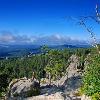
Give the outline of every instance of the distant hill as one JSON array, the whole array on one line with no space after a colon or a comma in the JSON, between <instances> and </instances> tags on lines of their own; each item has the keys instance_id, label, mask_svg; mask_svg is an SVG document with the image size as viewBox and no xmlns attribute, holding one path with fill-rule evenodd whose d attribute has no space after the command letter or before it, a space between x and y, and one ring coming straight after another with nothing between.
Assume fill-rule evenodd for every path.
<instances>
[{"instance_id":1,"label":"distant hill","mask_svg":"<svg viewBox=\"0 0 100 100\"><path fill-rule=\"evenodd\" d=\"M61 49L70 48L74 49L72 48L88 48L92 46L88 45L69 45L65 44L63 45L59 45L49 46L52 48Z\"/></svg>"},{"instance_id":2,"label":"distant hill","mask_svg":"<svg viewBox=\"0 0 100 100\"><path fill-rule=\"evenodd\" d=\"M41 46L39 45L31 45L33 44L29 45L8 45L0 44L0 55L1 59L3 57L19 57L30 54L31 51L33 53L31 54L36 54L41 53ZM49 48L54 49L59 49L72 48L72 49L75 48L87 48L91 46L87 45L69 45L65 44L63 45L52 45L48 46Z\"/></svg>"},{"instance_id":3,"label":"distant hill","mask_svg":"<svg viewBox=\"0 0 100 100\"><path fill-rule=\"evenodd\" d=\"M40 46L30 45L0 45L0 57L4 57L9 56L15 57L19 56L28 55L29 52L34 51L36 53L38 52L36 52Z\"/></svg>"}]
</instances>

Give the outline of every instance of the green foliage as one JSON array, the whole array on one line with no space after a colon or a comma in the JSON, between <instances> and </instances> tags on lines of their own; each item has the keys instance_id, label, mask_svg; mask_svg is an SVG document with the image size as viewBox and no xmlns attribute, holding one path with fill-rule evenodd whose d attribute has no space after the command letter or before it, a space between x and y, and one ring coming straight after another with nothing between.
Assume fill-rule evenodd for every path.
<instances>
[{"instance_id":1,"label":"green foliage","mask_svg":"<svg viewBox=\"0 0 100 100\"><path fill-rule=\"evenodd\" d=\"M92 96L92 100L100 100L100 92L98 93L94 93Z\"/></svg>"},{"instance_id":2,"label":"green foliage","mask_svg":"<svg viewBox=\"0 0 100 100\"><path fill-rule=\"evenodd\" d=\"M75 50L75 54L80 57L83 56L85 56L91 52L91 49L87 49L86 47L86 49L82 48L77 49Z\"/></svg>"},{"instance_id":3,"label":"green foliage","mask_svg":"<svg viewBox=\"0 0 100 100\"><path fill-rule=\"evenodd\" d=\"M1 73L0 76L0 97L4 96L5 91L6 92L8 84L9 84L8 81L8 77L10 76L4 73Z\"/></svg>"},{"instance_id":4,"label":"green foliage","mask_svg":"<svg viewBox=\"0 0 100 100\"><path fill-rule=\"evenodd\" d=\"M8 75L4 73L3 73L1 74L0 75L0 92L5 92L8 85Z\"/></svg>"},{"instance_id":5,"label":"green foliage","mask_svg":"<svg viewBox=\"0 0 100 100\"><path fill-rule=\"evenodd\" d=\"M79 57L79 64L78 69L84 70L84 68L85 66L84 67L85 59L90 52L91 54L91 49L89 48L90 49L85 48L87 49L81 48L75 50L75 54Z\"/></svg>"},{"instance_id":6,"label":"green foliage","mask_svg":"<svg viewBox=\"0 0 100 100\"><path fill-rule=\"evenodd\" d=\"M54 49L50 50L47 46L44 46L41 48L42 52L41 54L37 54L30 57L13 58L6 60L0 60L0 93L5 92L8 85L11 80L16 78L20 78L24 77L31 78L32 76L33 70L35 73L35 78L39 80L40 82L41 78L46 78L45 73L49 74L50 73L52 81L60 78L66 73L66 70L69 64L68 60L69 58L72 54L77 54L75 55L79 56L80 64L79 68L83 70L84 69L84 65L85 59L90 52L95 52L95 50L91 49L75 49L77 50L68 49L58 50ZM99 78L96 75L94 79L94 74L95 76L98 69L98 67L92 67L95 66L99 66L99 59L98 61L95 57L96 61L97 62L93 62L92 58L90 62L92 62L87 69L86 73L85 71L84 84L84 89L83 87L84 92L90 95L92 92L95 93L97 93L97 89L98 91L99 87L97 84L100 84L97 82ZM88 87L89 85L90 87L90 83L93 84L94 84L95 90L96 92L93 92L93 90ZM96 81L96 84L98 87L95 87L94 81ZM30 92L29 94L31 95L32 93ZM94 70L92 73L92 69ZM98 73L100 71L99 69ZM92 81L93 79L93 83Z\"/></svg>"},{"instance_id":7,"label":"green foliage","mask_svg":"<svg viewBox=\"0 0 100 100\"><path fill-rule=\"evenodd\" d=\"M13 95L14 97L18 97L20 95L18 93L14 93Z\"/></svg>"},{"instance_id":8,"label":"green foliage","mask_svg":"<svg viewBox=\"0 0 100 100\"><path fill-rule=\"evenodd\" d=\"M47 45L45 45L41 47L41 52L45 54L46 53L48 53L50 49L49 48Z\"/></svg>"},{"instance_id":9,"label":"green foliage","mask_svg":"<svg viewBox=\"0 0 100 100\"><path fill-rule=\"evenodd\" d=\"M12 79L20 78L24 77L31 78L32 76L33 70L35 73L35 78L39 80L41 80L41 78L45 78L45 74L44 70L46 69L46 71L51 73L52 74L52 78L56 79L57 77L61 77L66 70L66 66L68 66L68 59L71 55L72 54L71 51L66 49L62 50L51 50L47 48L49 47L45 46L41 49L43 52L44 53L34 55L30 57L12 58L5 60L0 60L0 77L1 75L0 80L1 78L0 83L0 93L4 91L7 87L9 83ZM6 79L5 77L4 79L4 75L7 75Z\"/></svg>"},{"instance_id":10,"label":"green foliage","mask_svg":"<svg viewBox=\"0 0 100 100\"><path fill-rule=\"evenodd\" d=\"M86 68L83 79L83 86L82 90L86 95L95 97L99 95L96 94L100 93L100 55L96 55L91 58L91 62ZM100 99L95 99L98 100ZM93 100L95 100L94 98Z\"/></svg>"},{"instance_id":11,"label":"green foliage","mask_svg":"<svg viewBox=\"0 0 100 100\"><path fill-rule=\"evenodd\" d=\"M35 88L36 89L31 89L31 90L27 92L27 97L36 96L40 94L40 90Z\"/></svg>"},{"instance_id":12,"label":"green foliage","mask_svg":"<svg viewBox=\"0 0 100 100\"><path fill-rule=\"evenodd\" d=\"M59 50L50 50L48 54L49 54L49 59L47 64L45 68L45 71L48 73L50 73L51 77L53 80L58 79L63 75L64 72L65 74L66 70L67 66L68 68L68 62L67 62L70 55L71 57L70 53L71 54L69 51L65 50L62 52Z\"/></svg>"}]
</instances>

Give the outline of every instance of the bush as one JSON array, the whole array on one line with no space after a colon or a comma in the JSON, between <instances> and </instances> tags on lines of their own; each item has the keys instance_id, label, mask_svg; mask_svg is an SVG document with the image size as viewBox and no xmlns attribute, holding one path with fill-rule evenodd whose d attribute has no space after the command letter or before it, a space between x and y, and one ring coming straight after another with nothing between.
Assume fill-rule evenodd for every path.
<instances>
[{"instance_id":1,"label":"bush","mask_svg":"<svg viewBox=\"0 0 100 100\"><path fill-rule=\"evenodd\" d=\"M4 73L1 73L0 76L0 96L4 96L3 95L6 91L7 87L9 83L8 82L8 75Z\"/></svg>"},{"instance_id":2,"label":"bush","mask_svg":"<svg viewBox=\"0 0 100 100\"><path fill-rule=\"evenodd\" d=\"M92 99L95 100L100 100L100 92L98 93L96 93L92 95Z\"/></svg>"},{"instance_id":3,"label":"bush","mask_svg":"<svg viewBox=\"0 0 100 100\"><path fill-rule=\"evenodd\" d=\"M91 97L96 98L98 97L98 94L96 93L100 93L100 55L97 55L91 58L91 63L86 67L83 79L83 85L82 90L84 93L85 94L89 96L93 96ZM100 99L92 99L95 100L100 100Z\"/></svg>"},{"instance_id":4,"label":"bush","mask_svg":"<svg viewBox=\"0 0 100 100\"><path fill-rule=\"evenodd\" d=\"M40 90L36 88L32 89L31 90L27 92L27 97L36 96L40 94Z\"/></svg>"}]
</instances>

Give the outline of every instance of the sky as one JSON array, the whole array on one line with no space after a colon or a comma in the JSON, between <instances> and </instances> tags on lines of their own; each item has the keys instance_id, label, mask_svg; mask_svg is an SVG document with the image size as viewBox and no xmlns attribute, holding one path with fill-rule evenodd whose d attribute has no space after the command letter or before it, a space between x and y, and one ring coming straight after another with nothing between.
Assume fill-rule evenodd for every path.
<instances>
[{"instance_id":1,"label":"sky","mask_svg":"<svg viewBox=\"0 0 100 100\"><path fill-rule=\"evenodd\" d=\"M78 25L76 21L72 20L71 17L76 18L80 17L81 16L95 16L95 7L97 3L100 5L100 1L98 0L0 0L0 42L4 43L9 42L26 43L24 42L30 43L30 42L39 44L44 43L44 44L48 42L49 43L54 44L52 43L57 43L59 44L77 41L81 40L82 44L84 40L89 40L90 38L90 36L88 32L82 27ZM89 26L90 27L92 26L97 38L100 39L100 28L99 30L100 23L99 25L93 21L87 23Z\"/></svg>"}]
</instances>

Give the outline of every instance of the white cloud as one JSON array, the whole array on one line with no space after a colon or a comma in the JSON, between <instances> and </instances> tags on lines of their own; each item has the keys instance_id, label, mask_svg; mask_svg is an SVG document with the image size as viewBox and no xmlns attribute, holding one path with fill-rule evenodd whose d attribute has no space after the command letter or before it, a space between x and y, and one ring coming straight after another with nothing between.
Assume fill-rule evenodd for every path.
<instances>
[{"instance_id":1,"label":"white cloud","mask_svg":"<svg viewBox=\"0 0 100 100\"><path fill-rule=\"evenodd\" d=\"M56 34L48 36L36 36L38 37L34 36L30 36L30 37L25 35L19 36L21 35L15 35L11 32L7 31L3 31L1 32L0 33L0 43L8 43L23 44L30 43L38 45L58 45L69 44L73 45L71 44L76 45L80 45L78 44L82 45L80 44L85 45L86 43L86 41L79 40L77 39L73 39L69 37L62 35Z\"/></svg>"},{"instance_id":2,"label":"white cloud","mask_svg":"<svg viewBox=\"0 0 100 100\"><path fill-rule=\"evenodd\" d=\"M11 32L7 31L1 31L0 34L0 43L14 43L18 44L23 43L28 43L33 42L31 38L25 35L20 36L22 35L15 35Z\"/></svg>"},{"instance_id":3,"label":"white cloud","mask_svg":"<svg viewBox=\"0 0 100 100\"><path fill-rule=\"evenodd\" d=\"M43 44L49 45L47 44L52 45L61 45L65 44L76 45L86 45L87 44L86 41L75 39L73 39L69 37L57 34L49 36L42 36L37 38L34 42L34 44L38 44L45 45Z\"/></svg>"},{"instance_id":4,"label":"white cloud","mask_svg":"<svg viewBox=\"0 0 100 100\"><path fill-rule=\"evenodd\" d=\"M13 37L12 33L4 31L2 32L1 33L0 38L0 42L10 42L14 41L14 35Z\"/></svg>"}]
</instances>

